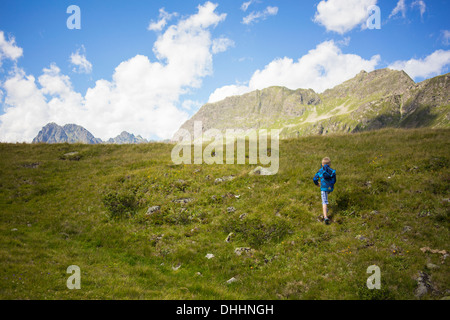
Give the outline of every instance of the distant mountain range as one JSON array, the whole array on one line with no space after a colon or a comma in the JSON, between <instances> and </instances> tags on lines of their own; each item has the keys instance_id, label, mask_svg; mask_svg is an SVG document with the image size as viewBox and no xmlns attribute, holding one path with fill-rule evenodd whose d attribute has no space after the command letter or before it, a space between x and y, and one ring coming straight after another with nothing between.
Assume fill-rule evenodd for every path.
<instances>
[{"instance_id":1,"label":"distant mountain range","mask_svg":"<svg viewBox=\"0 0 450 320\"><path fill-rule=\"evenodd\" d=\"M450 74L438 76L416 84L405 72L386 69L380 69L369 73L362 71L352 79L319 94L310 89L291 90L284 87L271 87L242 95L229 97L219 102L206 104L190 119L183 124L180 129L186 129L193 135L194 121L202 121L202 132L213 128L218 129L225 133L226 129L281 129L281 138L286 138L339 132L348 133L379 129L388 127L397 128L416 128L420 127L443 128L450 128ZM75 124L67 124L62 127L54 123L48 123L33 140L33 143L47 143L126 144L147 143L147 140L124 131L119 135L106 141L96 138L87 129Z\"/></svg>"},{"instance_id":2,"label":"distant mountain range","mask_svg":"<svg viewBox=\"0 0 450 320\"><path fill-rule=\"evenodd\" d=\"M180 127L186 129L193 135L194 121L202 121L202 132L214 128L223 132L227 129L280 129L282 138L338 132L347 133L378 129L387 127L404 128L430 127L435 128L450 128L450 74L442 75L416 84L405 72L386 69L380 69L369 73L362 71L352 79L319 94L310 89L291 90L284 87L271 87L242 95L229 97L219 102L206 104L190 119Z\"/></svg>"},{"instance_id":3,"label":"distant mountain range","mask_svg":"<svg viewBox=\"0 0 450 320\"><path fill-rule=\"evenodd\" d=\"M37 136L33 139L32 143L73 143L96 144L100 144L104 143L109 144L130 144L147 143L148 141L140 136L134 136L134 135L124 131L119 135L104 142L100 138L96 138L87 130L83 127L75 124L67 124L63 126L60 126L55 123L49 123L41 129Z\"/></svg>"}]
</instances>

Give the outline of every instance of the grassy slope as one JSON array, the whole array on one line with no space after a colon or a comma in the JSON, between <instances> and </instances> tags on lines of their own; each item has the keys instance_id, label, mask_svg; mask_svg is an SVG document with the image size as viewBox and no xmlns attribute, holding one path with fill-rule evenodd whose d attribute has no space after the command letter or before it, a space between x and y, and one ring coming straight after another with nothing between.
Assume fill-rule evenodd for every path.
<instances>
[{"instance_id":1,"label":"grassy slope","mask_svg":"<svg viewBox=\"0 0 450 320\"><path fill-rule=\"evenodd\" d=\"M448 258L442 265L441 254L423 253L419 248L426 247L449 251L450 130L409 130L386 130L350 135L310 137L280 142L281 161L279 173L274 176L251 176L247 174L255 165L197 165L173 166L170 160L171 145L161 144L137 145L40 145L0 144L0 178L0 299L291 299L414 299L415 279L419 271L426 271L440 292L432 299L444 296L450 285ZM320 165L320 159L326 155L331 157L339 175L335 191L330 195L333 224L326 226L316 220L321 211L320 194L311 179ZM137 212L131 217L112 220L102 199L109 194L127 199L124 207ZM382 290L369 291L366 287L366 268L374 263L381 268ZM66 267L77 264L81 269L81 290L68 290ZM83 157L78 161L60 160L61 154L78 150ZM254 249L253 254L237 256L233 249L246 245ZM145 216L146 208L160 204L162 211L149 218ZM214 178L236 174L235 180L214 184ZM186 197L196 199L186 205L176 204L172 200ZM236 234L230 244L224 241L229 232ZM439 266L437 270L427 270L429 261ZM22 165L40 162L36 169ZM231 205L237 209L233 214L226 211ZM238 282L225 284L232 277L236 277ZM216 256L209 260L204 257L210 252ZM357 235L363 236L369 240L356 240ZM243 220L238 219L243 212L248 214ZM180 263L181 267L175 271L171 268Z\"/></svg>"}]
</instances>

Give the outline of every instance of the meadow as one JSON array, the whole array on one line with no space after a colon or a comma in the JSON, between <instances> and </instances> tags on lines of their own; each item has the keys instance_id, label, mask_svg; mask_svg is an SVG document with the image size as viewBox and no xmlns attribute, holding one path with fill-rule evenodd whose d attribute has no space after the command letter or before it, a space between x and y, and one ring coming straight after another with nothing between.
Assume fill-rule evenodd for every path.
<instances>
[{"instance_id":1,"label":"meadow","mask_svg":"<svg viewBox=\"0 0 450 320\"><path fill-rule=\"evenodd\" d=\"M7 299L239 299L441 299L450 295L449 259L450 195L450 129L386 129L362 133L304 137L279 141L280 165L278 174L269 176L248 174L257 166L248 164L208 165L174 165L171 160L172 144L156 143L133 145L34 144L0 144L0 299ZM311 180L325 155L330 157L338 175L335 191L329 195L332 224L326 225L320 221L321 209L320 191ZM381 290L369 290L366 285L367 267L377 265L381 271ZM78 265L81 271L81 290L69 290L66 285L69 265ZM420 297L416 294L419 271L429 275L428 292Z\"/></svg>"}]
</instances>

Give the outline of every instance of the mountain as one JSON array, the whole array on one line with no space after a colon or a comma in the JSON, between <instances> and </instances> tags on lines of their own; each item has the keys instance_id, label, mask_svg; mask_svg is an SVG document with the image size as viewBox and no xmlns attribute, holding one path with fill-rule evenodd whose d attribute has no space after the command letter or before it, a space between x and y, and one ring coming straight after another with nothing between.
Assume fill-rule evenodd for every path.
<instances>
[{"instance_id":1,"label":"mountain","mask_svg":"<svg viewBox=\"0 0 450 320\"><path fill-rule=\"evenodd\" d=\"M90 132L81 126L74 124L67 124L62 127L54 123L49 123L41 129L37 136L33 139L33 143L74 143L97 144L102 143L102 140L94 137Z\"/></svg>"},{"instance_id":2,"label":"mountain","mask_svg":"<svg viewBox=\"0 0 450 320\"><path fill-rule=\"evenodd\" d=\"M114 138L110 138L107 142L107 143L116 144L130 144L147 143L148 141L139 135L137 137L125 131L124 130L121 134Z\"/></svg>"},{"instance_id":3,"label":"mountain","mask_svg":"<svg viewBox=\"0 0 450 320\"><path fill-rule=\"evenodd\" d=\"M194 116L183 124L180 129L186 129L193 135L194 121L202 121L202 132L215 127L223 132L227 129L281 129L281 138L337 132L354 132L378 129L386 127L405 128L430 127L450 127L450 75L446 74L416 84L405 72L387 69L380 69L369 73L362 71L353 78L319 94L310 89L291 90L284 87L270 87L262 90L258 90L239 96L232 96L218 102L205 104Z\"/></svg>"},{"instance_id":4,"label":"mountain","mask_svg":"<svg viewBox=\"0 0 450 320\"><path fill-rule=\"evenodd\" d=\"M100 138L96 138L87 130L81 126L74 124L67 124L62 127L54 123L49 123L41 129L37 136L33 139L32 143L73 143L96 144L108 143L113 144L124 144L147 143L148 141L139 136L135 137L134 135L124 131L115 138L110 138L107 142L103 142Z\"/></svg>"}]
</instances>

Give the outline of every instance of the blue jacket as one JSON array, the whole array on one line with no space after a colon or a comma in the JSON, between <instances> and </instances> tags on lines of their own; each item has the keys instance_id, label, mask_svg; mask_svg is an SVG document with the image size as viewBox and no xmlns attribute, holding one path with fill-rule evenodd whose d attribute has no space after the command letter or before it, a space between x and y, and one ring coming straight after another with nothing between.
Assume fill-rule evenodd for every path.
<instances>
[{"instance_id":1,"label":"blue jacket","mask_svg":"<svg viewBox=\"0 0 450 320\"><path fill-rule=\"evenodd\" d=\"M316 184L314 185L319 185L318 181L320 177L321 187L321 191L333 192L334 188L334 184L336 183L336 171L332 169L327 165L325 165L321 167L321 168L315 175L312 181Z\"/></svg>"}]
</instances>

